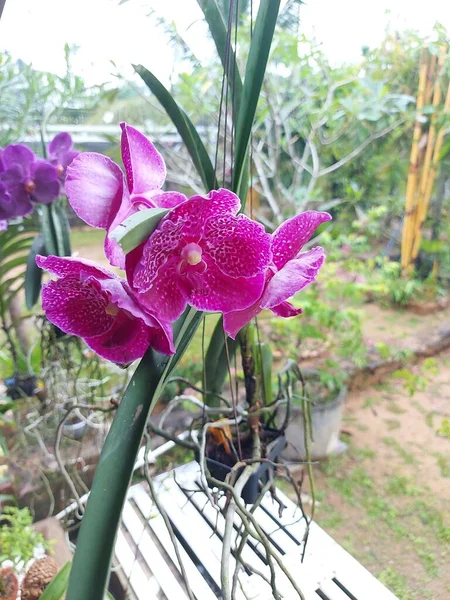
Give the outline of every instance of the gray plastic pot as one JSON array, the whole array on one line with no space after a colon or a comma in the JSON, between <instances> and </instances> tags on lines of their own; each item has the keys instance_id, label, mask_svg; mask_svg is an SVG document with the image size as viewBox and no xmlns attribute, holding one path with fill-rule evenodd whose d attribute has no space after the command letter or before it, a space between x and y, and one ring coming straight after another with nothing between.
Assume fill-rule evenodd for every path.
<instances>
[{"instance_id":1,"label":"gray plastic pot","mask_svg":"<svg viewBox=\"0 0 450 600\"><path fill-rule=\"evenodd\" d=\"M312 404L311 409L312 420L313 440L309 442L310 458L316 460L325 458L332 454L343 452L347 447L345 443L339 440L339 433L341 424L343 403L347 395L347 389L343 386L334 400L321 403ZM287 445L281 456L285 459L292 460L306 460L303 412L301 407L291 404L289 423L285 432ZM286 406L279 408L278 424L282 425L286 412Z\"/></svg>"}]
</instances>

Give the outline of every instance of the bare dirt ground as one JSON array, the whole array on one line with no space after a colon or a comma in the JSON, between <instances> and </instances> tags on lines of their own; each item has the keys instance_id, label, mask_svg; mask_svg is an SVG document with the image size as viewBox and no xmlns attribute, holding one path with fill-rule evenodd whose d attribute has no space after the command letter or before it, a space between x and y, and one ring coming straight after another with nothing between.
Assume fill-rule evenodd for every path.
<instances>
[{"instance_id":1,"label":"bare dirt ground","mask_svg":"<svg viewBox=\"0 0 450 600\"><path fill-rule=\"evenodd\" d=\"M346 401L342 436L349 444L348 453L315 467L316 486L320 502L315 518L326 530L367 568L381 579L402 600L449 600L450 594L450 438L445 428L445 419L450 419L450 351L437 358L422 390L410 396L401 380L391 377L382 384L350 395Z\"/></svg>"}]
</instances>

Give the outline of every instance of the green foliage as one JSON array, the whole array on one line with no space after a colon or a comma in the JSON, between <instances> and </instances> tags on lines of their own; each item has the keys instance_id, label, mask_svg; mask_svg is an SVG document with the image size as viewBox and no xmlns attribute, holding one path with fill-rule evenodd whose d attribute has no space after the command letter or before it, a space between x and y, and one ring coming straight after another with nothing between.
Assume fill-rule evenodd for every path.
<instances>
[{"instance_id":1,"label":"green foliage","mask_svg":"<svg viewBox=\"0 0 450 600\"><path fill-rule=\"evenodd\" d=\"M25 564L32 559L35 548L39 545L48 550L50 547L42 535L32 529L33 520L30 512L27 508L21 509L14 507L5 507L0 519L4 522L0 528L0 563L7 559L13 561L16 567L22 562Z\"/></svg>"},{"instance_id":2,"label":"green foliage","mask_svg":"<svg viewBox=\"0 0 450 600\"><path fill-rule=\"evenodd\" d=\"M46 587L43 593L40 597L40 600L60 600L62 599L67 588L71 568L71 564L69 561L57 574L51 582Z\"/></svg>"},{"instance_id":3,"label":"green foliage","mask_svg":"<svg viewBox=\"0 0 450 600\"><path fill-rule=\"evenodd\" d=\"M446 418L444 418L441 423L440 427L437 431L437 432L440 436L445 437L450 440L450 419Z\"/></svg>"},{"instance_id":4,"label":"green foliage","mask_svg":"<svg viewBox=\"0 0 450 600\"><path fill-rule=\"evenodd\" d=\"M139 211L128 218L124 221L115 229L110 234L110 238L114 239L121 247L126 254L133 250L149 237L157 227L162 218L168 213L167 209L152 208Z\"/></svg>"},{"instance_id":5,"label":"green foliage","mask_svg":"<svg viewBox=\"0 0 450 600\"><path fill-rule=\"evenodd\" d=\"M401 600L414 600L414 597L408 586L407 580L405 576L398 573L393 567L388 567L380 572L377 578L385 585Z\"/></svg>"}]
</instances>

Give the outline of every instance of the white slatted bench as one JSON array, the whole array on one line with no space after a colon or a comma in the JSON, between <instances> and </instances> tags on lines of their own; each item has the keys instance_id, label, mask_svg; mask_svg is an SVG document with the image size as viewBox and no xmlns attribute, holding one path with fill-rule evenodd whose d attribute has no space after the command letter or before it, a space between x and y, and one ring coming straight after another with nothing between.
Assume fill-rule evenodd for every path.
<instances>
[{"instance_id":1,"label":"white slatted bench","mask_svg":"<svg viewBox=\"0 0 450 600\"><path fill-rule=\"evenodd\" d=\"M280 518L277 505L268 493L254 513L259 524L281 556L283 563L294 577L306 600L397 600L395 596L316 524L311 522L303 563L302 559L305 524L300 511L279 489L276 494L286 507ZM180 552L191 590L197 600L220 599L220 577L222 538L225 524L224 516L211 505L199 482L199 466L193 462L158 477L155 482L159 498L167 513L179 542ZM130 487L124 510L122 522L115 549L115 562L128 586L128 598L135 600L184 600L188 598L184 587L174 549L163 520L152 501L144 482ZM241 569L236 595L236 600L271 600L273 596L269 584L256 574ZM253 539L249 537L241 557L247 564L270 578L270 572L265 557L265 553ZM280 569L276 566L277 588L284 600L296 599L298 595ZM236 515L232 548L238 547L240 518ZM234 558L230 557L230 567L234 568Z\"/></svg>"}]
</instances>

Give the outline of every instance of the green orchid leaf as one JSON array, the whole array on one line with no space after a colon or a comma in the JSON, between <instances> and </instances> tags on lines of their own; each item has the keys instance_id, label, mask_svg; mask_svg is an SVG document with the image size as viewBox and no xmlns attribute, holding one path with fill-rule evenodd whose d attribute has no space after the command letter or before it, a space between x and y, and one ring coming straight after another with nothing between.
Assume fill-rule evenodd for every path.
<instances>
[{"instance_id":1,"label":"green orchid leaf","mask_svg":"<svg viewBox=\"0 0 450 600\"><path fill-rule=\"evenodd\" d=\"M45 253L45 239L41 231L36 237L33 243L28 256L25 277L25 296L27 309L31 309L35 305L39 298L40 294L43 271L37 265L35 261L37 255Z\"/></svg>"},{"instance_id":2,"label":"green orchid leaf","mask_svg":"<svg viewBox=\"0 0 450 600\"><path fill-rule=\"evenodd\" d=\"M156 97L161 104L172 121L184 143L199 174L206 189L209 190L213 189L215 184L214 169L206 149L197 131L187 115L179 106L170 93L158 79L149 71L141 65L133 65L134 69L141 77L149 89Z\"/></svg>"},{"instance_id":3,"label":"green orchid leaf","mask_svg":"<svg viewBox=\"0 0 450 600\"><path fill-rule=\"evenodd\" d=\"M109 234L109 237L115 240L126 254L132 251L148 238L154 232L162 218L169 212L167 209L152 208L140 211L132 215L123 222Z\"/></svg>"},{"instance_id":4,"label":"green orchid leaf","mask_svg":"<svg viewBox=\"0 0 450 600\"><path fill-rule=\"evenodd\" d=\"M71 569L71 564L69 561L57 574L53 580L49 584L45 589L43 593L40 597L40 600L61 600L66 592L70 573Z\"/></svg>"}]
</instances>

